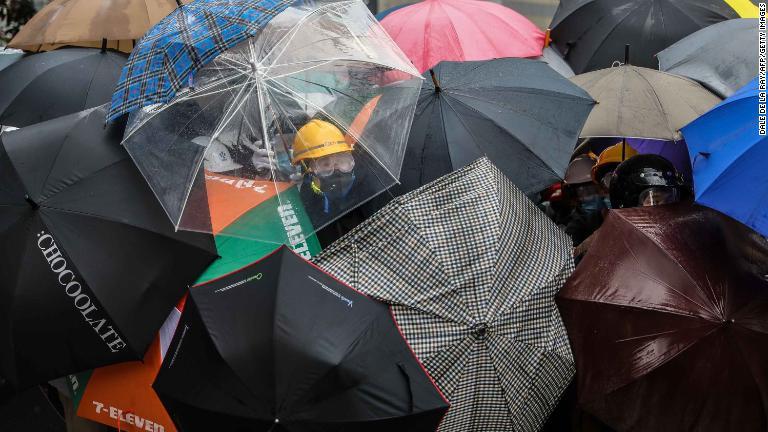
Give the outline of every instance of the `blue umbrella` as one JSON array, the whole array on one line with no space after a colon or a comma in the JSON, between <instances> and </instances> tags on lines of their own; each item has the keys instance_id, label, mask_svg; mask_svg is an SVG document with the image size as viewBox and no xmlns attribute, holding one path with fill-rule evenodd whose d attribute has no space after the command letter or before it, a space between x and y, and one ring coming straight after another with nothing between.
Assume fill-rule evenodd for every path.
<instances>
[{"instance_id":1,"label":"blue umbrella","mask_svg":"<svg viewBox=\"0 0 768 432\"><path fill-rule=\"evenodd\" d=\"M405 3L407 4L403 4L386 9L380 12L375 15L376 19L379 21L383 20L385 17L391 13L408 6L412 5L414 3Z\"/></svg>"},{"instance_id":2,"label":"blue umbrella","mask_svg":"<svg viewBox=\"0 0 768 432\"><path fill-rule=\"evenodd\" d=\"M292 4L294 0L197 0L178 8L149 30L134 48L124 67L112 98L107 120L112 120L124 114L148 105L169 102L179 89L186 86L194 73L226 50L253 36L275 16Z\"/></svg>"},{"instance_id":3,"label":"blue umbrella","mask_svg":"<svg viewBox=\"0 0 768 432\"><path fill-rule=\"evenodd\" d=\"M682 129L687 142L692 163L696 198L697 202L718 210L742 222L764 235L768 235L768 181L766 177L765 165L768 160L768 140L758 132L758 80L756 78L743 88Z\"/></svg>"}]
</instances>

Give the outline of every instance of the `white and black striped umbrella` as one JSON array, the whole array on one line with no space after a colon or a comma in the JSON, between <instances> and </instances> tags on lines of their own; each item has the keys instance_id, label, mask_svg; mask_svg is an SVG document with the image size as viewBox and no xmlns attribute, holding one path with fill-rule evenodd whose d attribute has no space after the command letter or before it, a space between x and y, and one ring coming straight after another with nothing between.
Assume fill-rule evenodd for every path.
<instances>
[{"instance_id":1,"label":"white and black striped umbrella","mask_svg":"<svg viewBox=\"0 0 768 432\"><path fill-rule=\"evenodd\" d=\"M464 168L396 199L317 257L316 263L357 289L390 304L396 320L417 355L452 405L441 425L440 431L531 431L539 429L546 420L574 373L574 364L566 333L553 298L573 270L570 239L541 212L485 157Z\"/></svg>"}]
</instances>

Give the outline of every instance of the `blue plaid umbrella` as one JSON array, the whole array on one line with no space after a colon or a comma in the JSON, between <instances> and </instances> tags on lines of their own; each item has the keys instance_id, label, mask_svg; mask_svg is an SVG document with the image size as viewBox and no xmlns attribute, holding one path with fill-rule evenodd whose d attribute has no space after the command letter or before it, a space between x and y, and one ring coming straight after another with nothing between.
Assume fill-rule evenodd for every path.
<instances>
[{"instance_id":1,"label":"blue plaid umbrella","mask_svg":"<svg viewBox=\"0 0 768 432\"><path fill-rule=\"evenodd\" d=\"M145 106L170 101L178 90L186 86L195 72L226 50L253 36L276 15L288 7L295 0L197 0L177 9L148 31L135 48L122 71L120 79L113 94L107 120L113 120L124 114Z\"/></svg>"}]
</instances>

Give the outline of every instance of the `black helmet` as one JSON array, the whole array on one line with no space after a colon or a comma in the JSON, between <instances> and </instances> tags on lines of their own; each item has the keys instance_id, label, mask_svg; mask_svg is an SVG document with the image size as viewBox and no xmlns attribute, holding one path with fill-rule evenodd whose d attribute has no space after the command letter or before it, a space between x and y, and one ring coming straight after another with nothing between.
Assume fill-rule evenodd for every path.
<instances>
[{"instance_id":1,"label":"black helmet","mask_svg":"<svg viewBox=\"0 0 768 432\"><path fill-rule=\"evenodd\" d=\"M641 205L641 195L649 190L668 192L680 195L683 191L684 181L671 162L665 158L654 154L642 154L631 157L617 166L613 174L610 185L610 199L612 209L634 207Z\"/></svg>"}]
</instances>

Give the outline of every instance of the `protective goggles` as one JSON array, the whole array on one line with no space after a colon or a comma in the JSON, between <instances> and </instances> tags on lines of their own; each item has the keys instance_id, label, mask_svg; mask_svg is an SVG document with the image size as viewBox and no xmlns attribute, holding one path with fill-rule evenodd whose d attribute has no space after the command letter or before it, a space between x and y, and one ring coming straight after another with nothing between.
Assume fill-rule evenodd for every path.
<instances>
[{"instance_id":1,"label":"protective goggles","mask_svg":"<svg viewBox=\"0 0 768 432\"><path fill-rule=\"evenodd\" d=\"M643 190L638 197L638 206L652 206L673 203L679 201L679 192L677 188L661 187L654 187Z\"/></svg>"},{"instance_id":2,"label":"protective goggles","mask_svg":"<svg viewBox=\"0 0 768 432\"><path fill-rule=\"evenodd\" d=\"M319 177L326 177L331 175L336 169L343 173L351 173L355 166L355 162L354 158L350 152L340 152L319 158L311 160L308 165L312 172Z\"/></svg>"}]
</instances>

